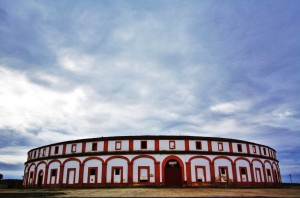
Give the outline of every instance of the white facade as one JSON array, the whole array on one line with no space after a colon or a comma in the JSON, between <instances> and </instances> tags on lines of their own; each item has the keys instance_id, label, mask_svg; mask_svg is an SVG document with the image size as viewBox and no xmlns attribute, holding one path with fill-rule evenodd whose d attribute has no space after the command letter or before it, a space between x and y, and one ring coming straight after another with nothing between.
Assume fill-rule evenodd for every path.
<instances>
[{"instance_id":1,"label":"white facade","mask_svg":"<svg viewBox=\"0 0 300 198\"><path fill-rule=\"evenodd\" d=\"M175 186L206 186L219 185L240 186L273 186L281 183L280 172L275 150L265 146L243 141L228 139L181 136L174 138L170 136L155 136L139 138L140 137L131 137L101 138L98 139L64 142L35 149L28 152L28 160L26 163L24 179L24 186L29 187L51 187L84 186L132 186L136 185Z\"/></svg>"}]
</instances>

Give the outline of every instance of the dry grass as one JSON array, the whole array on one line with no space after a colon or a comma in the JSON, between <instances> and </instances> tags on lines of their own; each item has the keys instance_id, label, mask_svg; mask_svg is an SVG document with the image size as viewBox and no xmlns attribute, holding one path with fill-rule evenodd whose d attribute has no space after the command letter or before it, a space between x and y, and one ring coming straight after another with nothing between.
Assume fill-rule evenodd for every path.
<instances>
[{"instance_id":1,"label":"dry grass","mask_svg":"<svg viewBox=\"0 0 300 198\"><path fill-rule=\"evenodd\" d=\"M252 189L244 189L202 188L99 188L95 189L30 189L11 189L13 190L5 189L0 189L0 197L49 197L47 196L56 197L300 197L300 188L282 188Z\"/></svg>"}]
</instances>

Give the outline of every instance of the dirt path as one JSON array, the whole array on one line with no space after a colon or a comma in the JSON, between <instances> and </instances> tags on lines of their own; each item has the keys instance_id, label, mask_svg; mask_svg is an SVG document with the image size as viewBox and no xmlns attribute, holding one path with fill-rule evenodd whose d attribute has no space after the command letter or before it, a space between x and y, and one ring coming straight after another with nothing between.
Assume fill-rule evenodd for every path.
<instances>
[{"instance_id":1,"label":"dirt path","mask_svg":"<svg viewBox=\"0 0 300 198\"><path fill-rule=\"evenodd\" d=\"M226 189L204 188L119 188L115 189L95 189L71 190L65 190L66 195L63 196L66 197L86 196L93 197L114 197L112 196L119 197L117 196L126 197L187 197L300 197L300 189Z\"/></svg>"}]
</instances>

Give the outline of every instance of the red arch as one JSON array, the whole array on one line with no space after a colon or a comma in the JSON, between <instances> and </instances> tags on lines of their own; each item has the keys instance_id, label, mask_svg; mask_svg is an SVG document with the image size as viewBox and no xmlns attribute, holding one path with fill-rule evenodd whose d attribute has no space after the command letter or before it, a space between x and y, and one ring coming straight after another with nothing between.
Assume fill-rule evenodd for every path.
<instances>
[{"instance_id":1,"label":"red arch","mask_svg":"<svg viewBox=\"0 0 300 198\"><path fill-rule=\"evenodd\" d=\"M35 166L38 167L40 166L38 165L45 164L45 167L47 167L47 163L43 160L44 161L41 161Z\"/></svg>"},{"instance_id":2,"label":"red arch","mask_svg":"<svg viewBox=\"0 0 300 198\"><path fill-rule=\"evenodd\" d=\"M62 164L62 162L61 161L57 159L55 159L51 160L48 164L48 168L49 167L51 163L58 162L60 167Z\"/></svg>"},{"instance_id":3,"label":"red arch","mask_svg":"<svg viewBox=\"0 0 300 198\"><path fill-rule=\"evenodd\" d=\"M43 173L42 184L43 186L44 183L45 173L46 172L42 169L41 168L39 172L37 172L37 176L36 176L39 180L39 176L41 172ZM39 181L37 179L36 184L38 186Z\"/></svg>"},{"instance_id":4,"label":"red arch","mask_svg":"<svg viewBox=\"0 0 300 198\"><path fill-rule=\"evenodd\" d=\"M251 162L254 166L254 161L258 161L260 164L261 162L262 168L264 164L260 159L256 158L251 161Z\"/></svg>"},{"instance_id":5,"label":"red arch","mask_svg":"<svg viewBox=\"0 0 300 198\"><path fill-rule=\"evenodd\" d=\"M262 182L262 178L265 183L266 181L265 170L265 166L261 159L256 158L251 161L251 162L253 166L253 171L255 171L254 162L256 161L260 163L261 165L262 166L258 168L261 169L263 171L261 177L262 177L261 180ZM256 180L255 178L255 182L258 182Z\"/></svg>"},{"instance_id":6,"label":"red arch","mask_svg":"<svg viewBox=\"0 0 300 198\"><path fill-rule=\"evenodd\" d=\"M163 185L165 185L165 174L164 169L166 165L166 164L169 160L174 159L179 162L179 163L181 167L182 178L183 180L185 179L184 168L184 164L181 159L177 156L173 155L169 155L171 156L168 156L163 160L161 168L162 168L162 175Z\"/></svg>"},{"instance_id":7,"label":"red arch","mask_svg":"<svg viewBox=\"0 0 300 198\"><path fill-rule=\"evenodd\" d=\"M230 161L232 165L233 163L232 159L226 156L217 156L219 157L215 157L212 162L215 163L216 160L219 159L226 159Z\"/></svg>"},{"instance_id":8,"label":"red arch","mask_svg":"<svg viewBox=\"0 0 300 198\"><path fill-rule=\"evenodd\" d=\"M277 164L274 160L272 163L273 166L274 164L277 168Z\"/></svg>"},{"instance_id":9,"label":"red arch","mask_svg":"<svg viewBox=\"0 0 300 198\"><path fill-rule=\"evenodd\" d=\"M102 169L106 172L104 173L102 173L102 181L105 181L106 183L107 171L109 171L107 167L107 164L110 160L115 159L123 159L127 161L127 179L128 183L129 181L130 176L131 176L129 172L130 170L130 165L129 167L130 161L127 157L126 157L118 155L119 156L112 156L105 160L105 163L102 165L106 166Z\"/></svg>"},{"instance_id":10,"label":"red arch","mask_svg":"<svg viewBox=\"0 0 300 198\"><path fill-rule=\"evenodd\" d=\"M79 162L79 167L81 165L81 161L79 159L71 157L71 158L66 159L63 163L63 165L64 167L66 163L70 161L75 161Z\"/></svg>"},{"instance_id":11,"label":"red arch","mask_svg":"<svg viewBox=\"0 0 300 198\"><path fill-rule=\"evenodd\" d=\"M33 163L29 166L28 170L28 174L27 177L28 181L26 183L28 184L30 180L29 175L31 171L30 172L32 165L34 167L33 170L33 171L32 186L33 184L34 186L36 174L36 165L37 164Z\"/></svg>"},{"instance_id":12,"label":"red arch","mask_svg":"<svg viewBox=\"0 0 300 198\"><path fill-rule=\"evenodd\" d=\"M239 157L235 159L234 162L235 163L239 160L244 160L248 162L250 167L251 163L250 160L244 157Z\"/></svg>"},{"instance_id":13,"label":"red arch","mask_svg":"<svg viewBox=\"0 0 300 198\"><path fill-rule=\"evenodd\" d=\"M130 161L127 157L123 156L113 156L109 157L109 158L105 160L106 165L108 162L109 161L113 159L117 159L120 158L125 159L129 164Z\"/></svg>"},{"instance_id":14,"label":"red arch","mask_svg":"<svg viewBox=\"0 0 300 198\"><path fill-rule=\"evenodd\" d=\"M265 160L264 163L265 166L267 162L268 163L269 163L271 168L272 168L272 164L269 160Z\"/></svg>"},{"instance_id":15,"label":"red arch","mask_svg":"<svg viewBox=\"0 0 300 198\"><path fill-rule=\"evenodd\" d=\"M236 170L236 166L233 162L232 159L226 156L218 156L214 158L212 162L213 162L212 166L213 164L214 173L215 175L215 171L219 169L216 169L215 165L215 161L219 159L227 159L231 164L231 168L227 169L230 171L231 171L233 181L236 182L237 180ZM229 173L228 174L228 178L230 178Z\"/></svg>"},{"instance_id":16,"label":"red arch","mask_svg":"<svg viewBox=\"0 0 300 198\"><path fill-rule=\"evenodd\" d=\"M134 157L131 161L132 163L136 160L140 158L149 158L153 160L155 164L157 161L154 157L149 155L143 155L145 154Z\"/></svg>"},{"instance_id":17,"label":"red arch","mask_svg":"<svg viewBox=\"0 0 300 198\"><path fill-rule=\"evenodd\" d=\"M78 179L78 183L80 179L80 169L81 161L79 159L72 157L67 159L63 162L61 170L63 174L66 170L64 169L66 168L65 165L67 162L73 161L77 161L78 163L78 170L76 167L75 171L77 175L77 170L79 174ZM65 179L67 182L67 177L64 177L62 173L59 178L60 178L59 180L61 184L63 184Z\"/></svg>"},{"instance_id":18,"label":"red arch","mask_svg":"<svg viewBox=\"0 0 300 198\"><path fill-rule=\"evenodd\" d=\"M28 164L26 164L25 167L24 171L26 172L26 170L27 172L29 167Z\"/></svg>"},{"instance_id":19,"label":"red arch","mask_svg":"<svg viewBox=\"0 0 300 198\"><path fill-rule=\"evenodd\" d=\"M37 164L34 163L30 164L30 165L28 169L29 172L30 170L33 165L36 169L36 165Z\"/></svg>"},{"instance_id":20,"label":"red arch","mask_svg":"<svg viewBox=\"0 0 300 198\"><path fill-rule=\"evenodd\" d=\"M82 165L85 165L86 162L90 160L94 160L93 159L101 161L101 163L104 163L104 160L103 159L99 157L96 157L92 156L94 157L89 157L85 159L82 163Z\"/></svg>"},{"instance_id":21,"label":"red arch","mask_svg":"<svg viewBox=\"0 0 300 198\"><path fill-rule=\"evenodd\" d=\"M43 172L43 176L44 174L44 170L42 168L39 172L38 176L40 173L41 172Z\"/></svg>"},{"instance_id":22,"label":"red arch","mask_svg":"<svg viewBox=\"0 0 300 198\"><path fill-rule=\"evenodd\" d=\"M233 174L236 174L236 178L236 182L238 182L238 178L237 177L238 177L237 173L238 167L236 163L241 160L241 161L244 160L248 162L249 169L250 171L250 175L248 175L248 178L251 178L251 181L254 181L254 171L252 166L250 165L253 165L248 158L243 157L239 157L235 159L234 162L235 169L236 173ZM239 177L241 177L241 173L239 171Z\"/></svg>"},{"instance_id":23,"label":"red arch","mask_svg":"<svg viewBox=\"0 0 300 198\"><path fill-rule=\"evenodd\" d=\"M273 161L271 165L273 168L273 164L276 168L278 172L279 168L279 167L278 163L277 163Z\"/></svg>"},{"instance_id":24,"label":"red arch","mask_svg":"<svg viewBox=\"0 0 300 198\"><path fill-rule=\"evenodd\" d=\"M266 165L269 164L271 169L271 173L272 183L274 183L275 182L274 177L273 168L272 164L269 160L265 160L264 163L264 168L266 172L267 170L267 169ZM268 178L267 180L268 177L267 174L265 178L267 182Z\"/></svg>"},{"instance_id":25,"label":"red arch","mask_svg":"<svg viewBox=\"0 0 300 198\"><path fill-rule=\"evenodd\" d=\"M211 161L210 158L209 158L205 156L194 156L190 158L188 162L189 162L190 164L193 159L202 158L208 160L208 161L210 165Z\"/></svg>"},{"instance_id":26,"label":"red arch","mask_svg":"<svg viewBox=\"0 0 300 198\"><path fill-rule=\"evenodd\" d=\"M273 161L272 166L273 168L273 164L275 166L277 174L278 182L279 183L281 183L281 177L280 173L279 164Z\"/></svg>"}]
</instances>

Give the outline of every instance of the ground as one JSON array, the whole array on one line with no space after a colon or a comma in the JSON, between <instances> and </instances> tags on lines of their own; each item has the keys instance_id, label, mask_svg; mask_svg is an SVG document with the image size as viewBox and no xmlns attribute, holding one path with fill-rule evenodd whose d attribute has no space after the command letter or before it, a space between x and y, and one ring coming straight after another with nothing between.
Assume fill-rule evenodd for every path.
<instances>
[{"instance_id":1,"label":"ground","mask_svg":"<svg viewBox=\"0 0 300 198\"><path fill-rule=\"evenodd\" d=\"M8 197L6 198L15 197L300 197L300 187L295 187L291 188L278 188L256 189L245 189L211 188L106 188L84 189L0 189L0 198Z\"/></svg>"}]
</instances>

